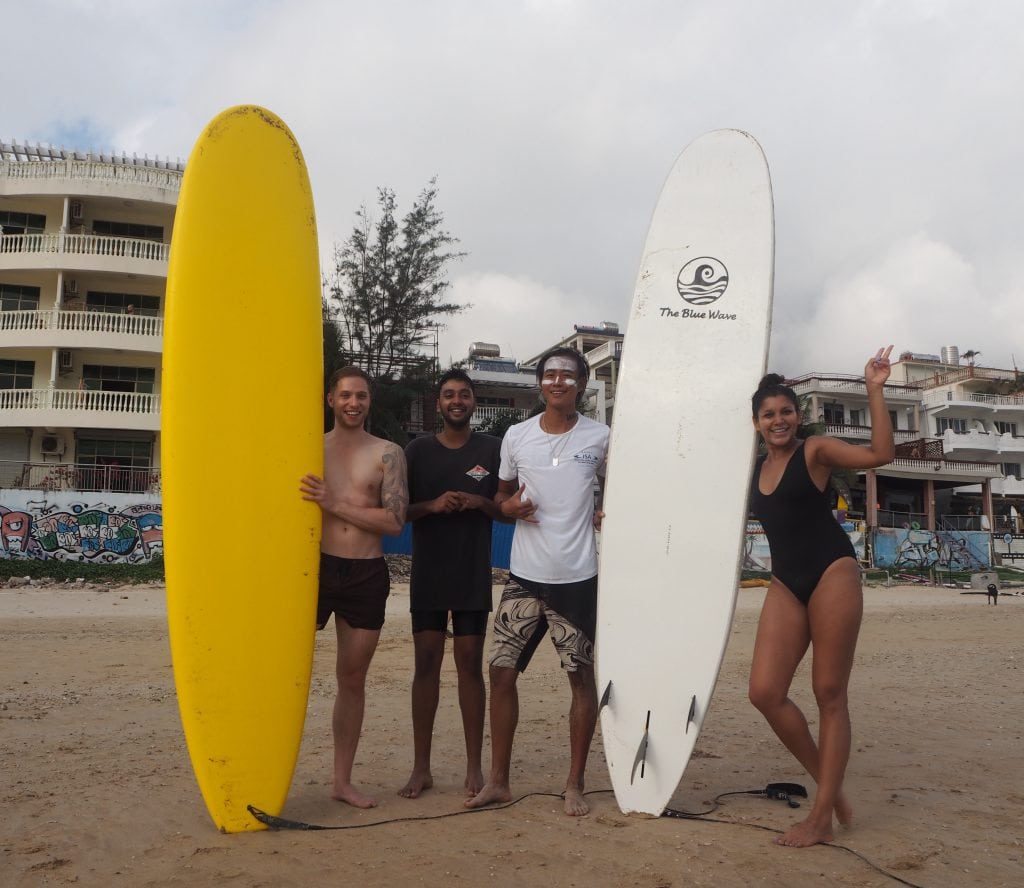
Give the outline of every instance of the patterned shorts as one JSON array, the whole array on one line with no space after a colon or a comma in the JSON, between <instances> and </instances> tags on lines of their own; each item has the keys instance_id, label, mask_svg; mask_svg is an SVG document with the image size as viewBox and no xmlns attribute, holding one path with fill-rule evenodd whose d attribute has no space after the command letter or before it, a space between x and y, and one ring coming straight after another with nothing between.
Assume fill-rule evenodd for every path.
<instances>
[{"instance_id":1,"label":"patterned shorts","mask_svg":"<svg viewBox=\"0 0 1024 888\"><path fill-rule=\"evenodd\" d=\"M550 629L551 639L565 670L572 672L583 666L592 666L594 662L593 643L584 632L551 607L540 594L526 589L511 578L504 588L500 602L495 612L490 665L525 671L545 632ZM593 596L596 605L596 577L593 581Z\"/></svg>"}]
</instances>

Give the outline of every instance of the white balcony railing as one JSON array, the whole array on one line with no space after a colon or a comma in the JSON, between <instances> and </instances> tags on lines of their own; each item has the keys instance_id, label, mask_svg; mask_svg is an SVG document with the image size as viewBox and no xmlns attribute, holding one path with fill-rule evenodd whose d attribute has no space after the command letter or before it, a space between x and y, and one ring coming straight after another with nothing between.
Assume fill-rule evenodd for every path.
<instances>
[{"instance_id":1,"label":"white balcony railing","mask_svg":"<svg viewBox=\"0 0 1024 888\"><path fill-rule=\"evenodd\" d=\"M866 386L862 377L838 374L822 375L813 372L791 381L790 384L796 394L803 395L818 392L842 392L850 394L867 396ZM916 401L920 399L920 393L916 386L890 383L883 387L884 396L887 401L898 400L902 401L911 400Z\"/></svg>"},{"instance_id":2,"label":"white balcony railing","mask_svg":"<svg viewBox=\"0 0 1024 888\"><path fill-rule=\"evenodd\" d=\"M172 164L170 168L162 168L154 162L149 165L137 165L128 160L123 161L119 158L111 158L111 162L86 159L69 159L40 162L13 161L9 160L0 161L0 177L15 180L75 179L97 182L115 182L164 188L176 191L180 189L183 173L178 164Z\"/></svg>"},{"instance_id":3,"label":"white balcony railing","mask_svg":"<svg viewBox=\"0 0 1024 888\"><path fill-rule=\"evenodd\" d=\"M522 421L528 417L530 410L526 408L520 408L493 406L483 406L477 405L470 424L475 428L499 415L504 415L511 411L515 416L517 421Z\"/></svg>"},{"instance_id":4,"label":"white balcony railing","mask_svg":"<svg viewBox=\"0 0 1024 888\"><path fill-rule=\"evenodd\" d=\"M92 491L138 493L159 495L161 491L161 473L159 469L101 465L61 463L38 463L14 461L0 461L0 488L51 491Z\"/></svg>"},{"instance_id":5,"label":"white balcony railing","mask_svg":"<svg viewBox=\"0 0 1024 888\"><path fill-rule=\"evenodd\" d=\"M0 235L0 254L6 255L15 254L52 254L105 256L167 262L169 257L170 244L152 240L93 234L74 234L66 232L47 233L5 234Z\"/></svg>"},{"instance_id":6,"label":"white balcony railing","mask_svg":"<svg viewBox=\"0 0 1024 888\"><path fill-rule=\"evenodd\" d=\"M825 434L830 436L850 439L865 440L871 440L871 427L867 426L825 423ZM902 430L896 429L894 433L894 440L898 443L913 441L921 438L921 433L916 430Z\"/></svg>"},{"instance_id":7,"label":"white balcony railing","mask_svg":"<svg viewBox=\"0 0 1024 888\"><path fill-rule=\"evenodd\" d=\"M105 332L130 335L163 337L163 319L159 317L91 311L90 310L43 310L0 311L0 332L11 331L19 332L41 330L53 330L83 332Z\"/></svg>"},{"instance_id":8,"label":"white balcony railing","mask_svg":"<svg viewBox=\"0 0 1024 888\"><path fill-rule=\"evenodd\" d=\"M160 394L46 388L42 389L0 389L0 411L11 410L37 410L82 411L128 414L158 415L160 411Z\"/></svg>"},{"instance_id":9,"label":"white balcony railing","mask_svg":"<svg viewBox=\"0 0 1024 888\"><path fill-rule=\"evenodd\" d=\"M622 338L615 340L609 340L586 353L585 356L592 368L596 365L611 358L620 359L623 343Z\"/></svg>"},{"instance_id":10,"label":"white balcony railing","mask_svg":"<svg viewBox=\"0 0 1024 888\"><path fill-rule=\"evenodd\" d=\"M923 402L927 407L935 407L951 403L981 406L991 408L1007 407L1018 410L1024 411L1024 395L998 395L951 391L933 391L924 393Z\"/></svg>"}]
</instances>

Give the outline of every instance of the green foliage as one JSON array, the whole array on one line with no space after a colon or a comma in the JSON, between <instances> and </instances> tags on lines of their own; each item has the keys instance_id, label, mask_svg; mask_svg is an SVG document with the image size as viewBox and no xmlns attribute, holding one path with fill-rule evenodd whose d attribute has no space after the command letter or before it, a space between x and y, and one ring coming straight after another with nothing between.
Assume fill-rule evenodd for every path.
<instances>
[{"instance_id":1,"label":"green foliage","mask_svg":"<svg viewBox=\"0 0 1024 888\"><path fill-rule=\"evenodd\" d=\"M11 577L29 577L35 579L48 577L60 582L82 578L92 583L138 584L136 583L164 582L164 567L162 557L156 556L149 563L131 564L112 564L26 559L0 559L0 579L6 580Z\"/></svg>"},{"instance_id":2,"label":"green foliage","mask_svg":"<svg viewBox=\"0 0 1024 888\"><path fill-rule=\"evenodd\" d=\"M478 427L476 431L499 438L503 438L510 427L521 421L518 412L512 409L504 409L498 411L492 416Z\"/></svg>"},{"instance_id":3,"label":"green foliage","mask_svg":"<svg viewBox=\"0 0 1024 888\"><path fill-rule=\"evenodd\" d=\"M364 369L375 381L375 395L368 429L401 444L407 436L402 426L413 400L429 392L437 377L436 358L423 348L443 324L441 319L470 307L445 300L448 264L467 255L454 249L459 240L443 229L443 215L436 205L436 180L432 180L415 201L409 212L399 222L395 194L390 188L378 188L376 221L364 205L357 211L355 228L345 242L334 246L334 265L324 281L324 355L325 381L336 368L352 363ZM325 428L334 424L329 410L325 414Z\"/></svg>"}]
</instances>

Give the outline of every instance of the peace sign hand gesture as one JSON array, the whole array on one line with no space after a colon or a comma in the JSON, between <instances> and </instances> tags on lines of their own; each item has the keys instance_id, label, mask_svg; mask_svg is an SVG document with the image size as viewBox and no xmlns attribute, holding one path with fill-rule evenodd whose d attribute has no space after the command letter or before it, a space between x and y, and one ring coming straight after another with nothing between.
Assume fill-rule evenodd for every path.
<instances>
[{"instance_id":1,"label":"peace sign hand gesture","mask_svg":"<svg viewBox=\"0 0 1024 888\"><path fill-rule=\"evenodd\" d=\"M867 362L864 373L865 383L869 386L883 386L891 374L890 356L893 346L889 345L886 349L880 348L874 357Z\"/></svg>"}]
</instances>

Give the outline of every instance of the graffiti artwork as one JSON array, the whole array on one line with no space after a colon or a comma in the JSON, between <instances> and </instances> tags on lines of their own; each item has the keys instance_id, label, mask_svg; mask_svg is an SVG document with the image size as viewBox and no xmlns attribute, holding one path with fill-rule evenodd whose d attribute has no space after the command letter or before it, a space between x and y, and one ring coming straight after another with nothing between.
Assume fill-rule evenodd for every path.
<instances>
[{"instance_id":1,"label":"graffiti artwork","mask_svg":"<svg viewBox=\"0 0 1024 888\"><path fill-rule=\"evenodd\" d=\"M877 530L874 540L874 562L877 567L892 568L920 568L939 567L949 570L972 570L991 567L990 546L990 533L983 531L933 531L911 528L887 528Z\"/></svg>"},{"instance_id":2,"label":"graffiti artwork","mask_svg":"<svg viewBox=\"0 0 1024 888\"><path fill-rule=\"evenodd\" d=\"M147 562L163 548L162 508L160 503L137 504L121 507L104 504L72 503L65 505L44 500L26 503L23 509L9 509L0 505L0 557L45 560L134 563Z\"/></svg>"}]
</instances>

